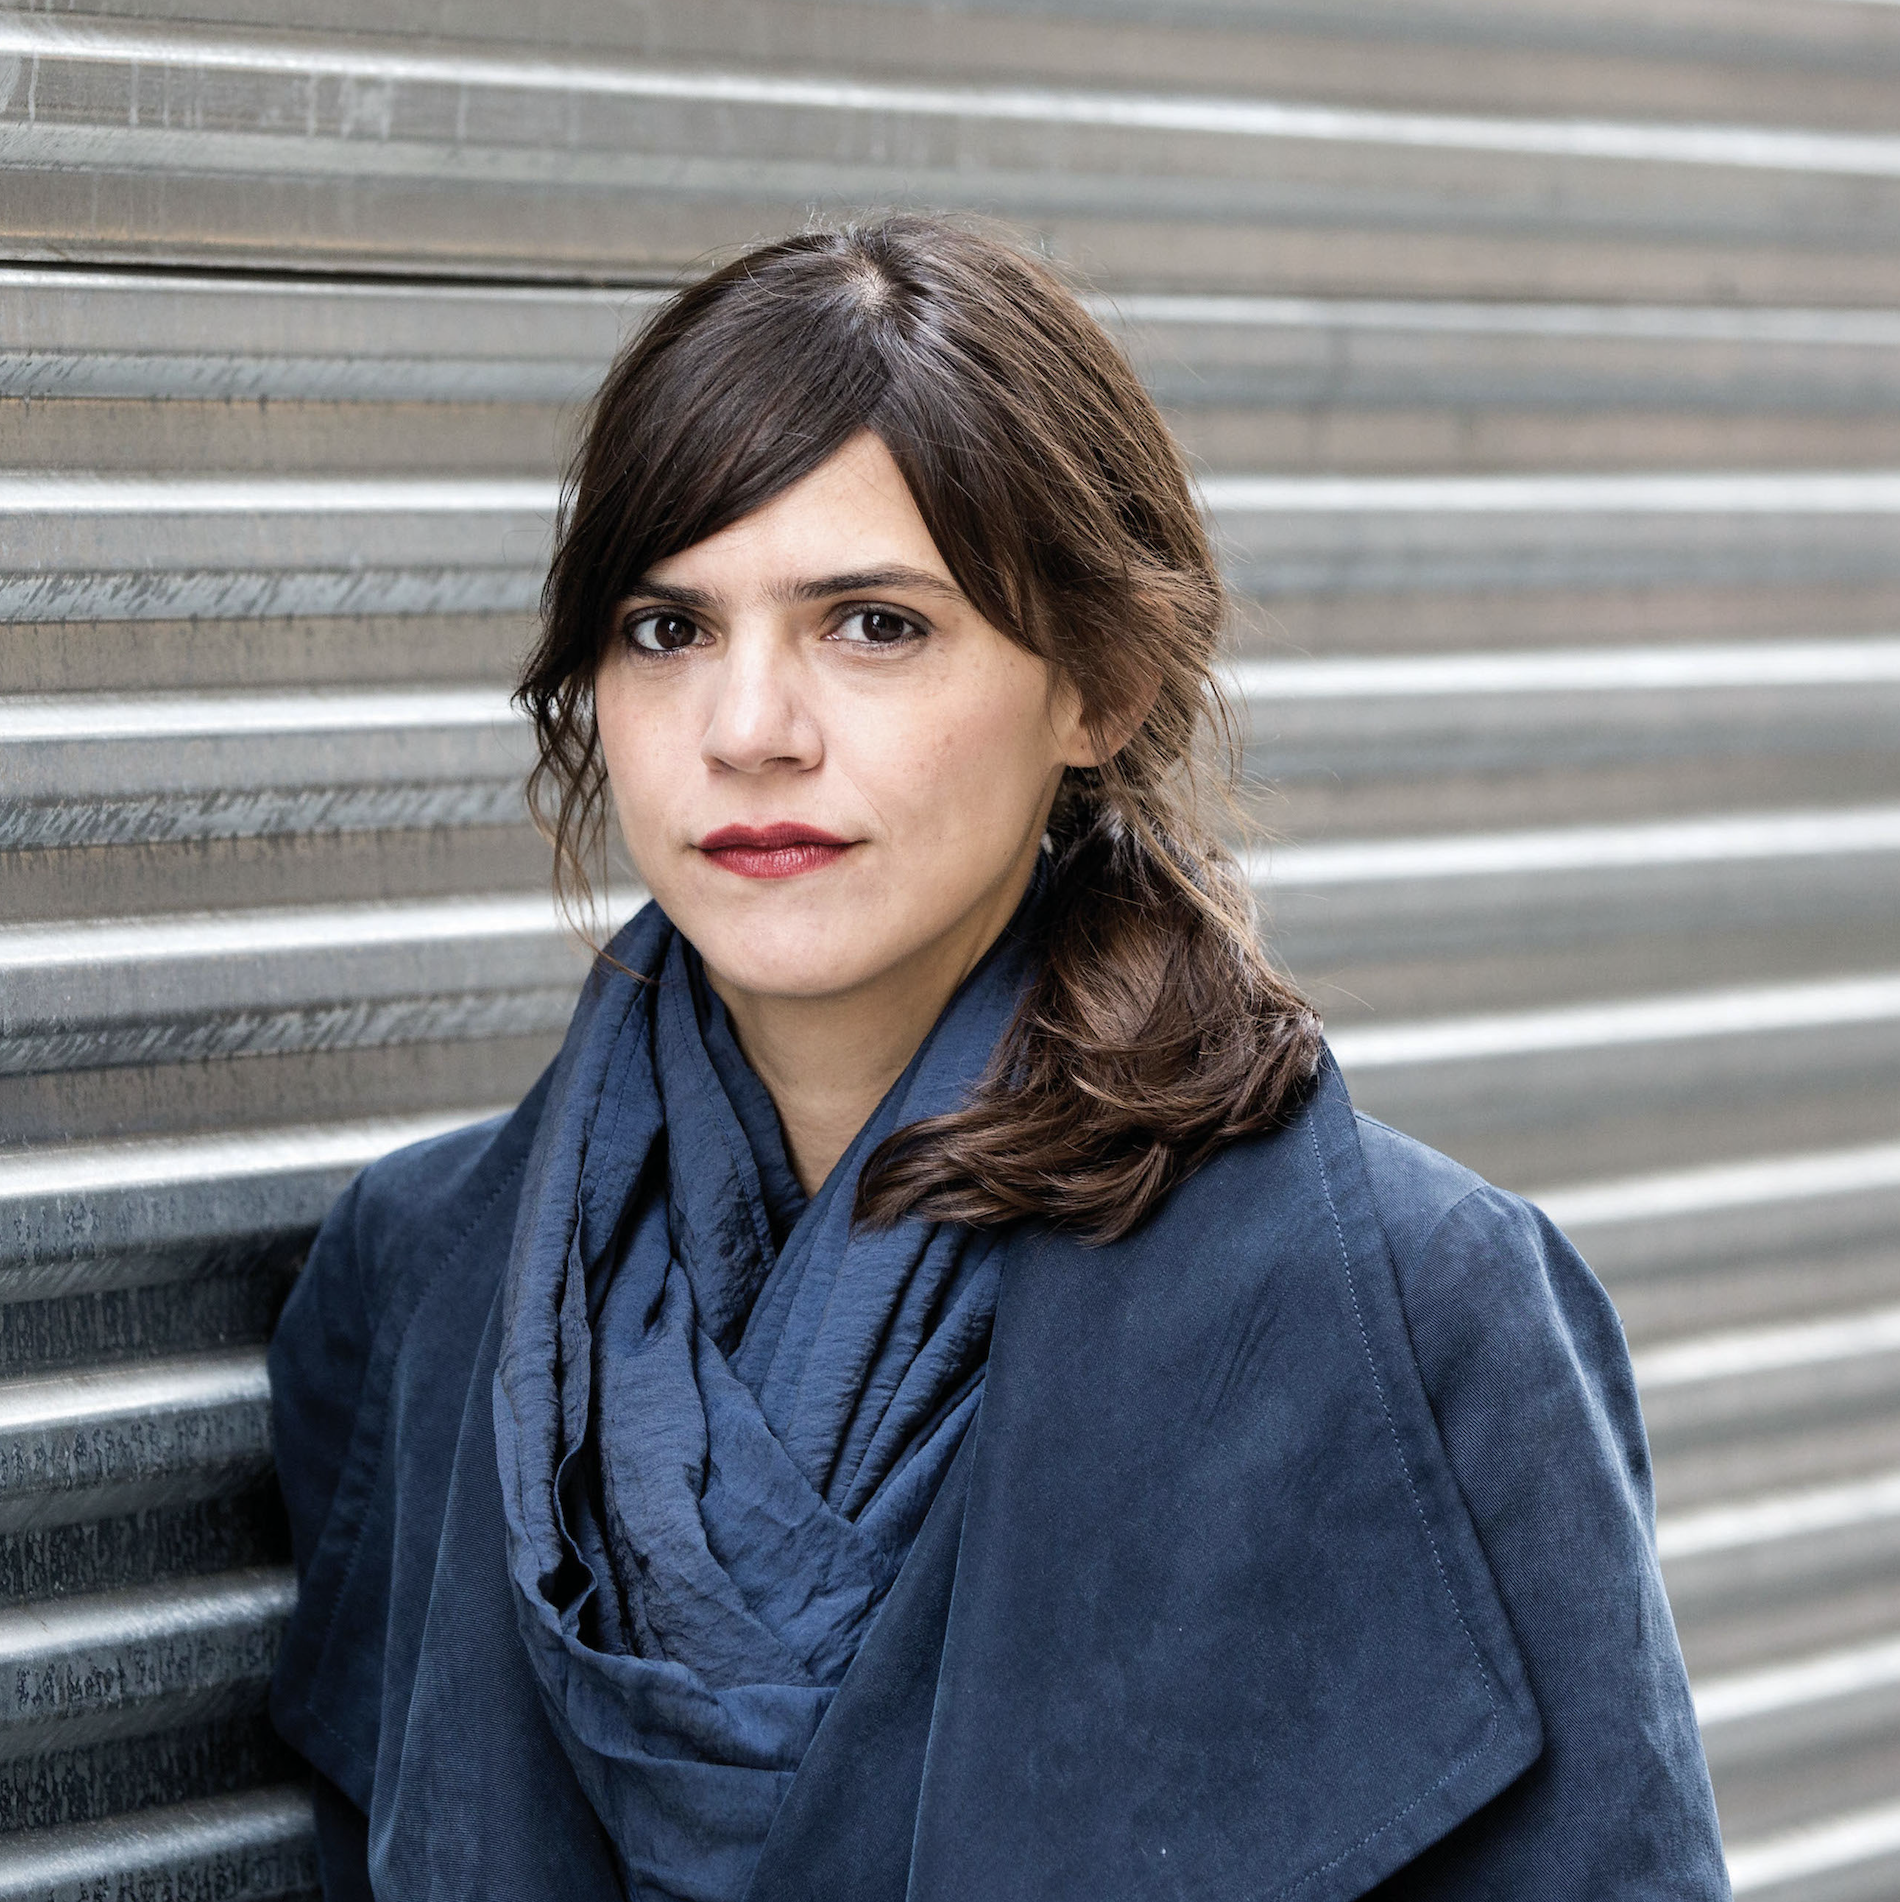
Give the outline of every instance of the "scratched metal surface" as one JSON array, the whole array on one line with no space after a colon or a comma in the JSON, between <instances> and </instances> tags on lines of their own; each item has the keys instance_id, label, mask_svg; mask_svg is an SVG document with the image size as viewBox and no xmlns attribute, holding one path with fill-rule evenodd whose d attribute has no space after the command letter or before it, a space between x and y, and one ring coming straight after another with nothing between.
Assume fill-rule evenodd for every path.
<instances>
[{"instance_id":1,"label":"scratched metal surface","mask_svg":"<svg viewBox=\"0 0 1900 1902\"><path fill-rule=\"evenodd\" d=\"M1360 1101L1547 1202L1605 1275L1635 1347L1656 1456L1665 1567L1700 1699L1740 1893L1813 1902L1900 1892L1900 825L1900 9L1835 0L1419 0L802 4L562 4L524 48L514 9L486 0L421 14L345 1L136 4L0 16L0 1652L0 1897L308 1894L316 1879L302 1786L261 1715L289 1557L271 1487L261 1348L316 1221L357 1168L387 1149L506 1107L550 1053L587 955L557 917L520 791L525 735L506 698L533 616L562 465L588 390L663 285L709 254L838 207L923 202L1007 216L1085 274L1190 448L1242 607L1235 641L1259 884L1280 953L1316 992Z\"/></svg>"}]
</instances>

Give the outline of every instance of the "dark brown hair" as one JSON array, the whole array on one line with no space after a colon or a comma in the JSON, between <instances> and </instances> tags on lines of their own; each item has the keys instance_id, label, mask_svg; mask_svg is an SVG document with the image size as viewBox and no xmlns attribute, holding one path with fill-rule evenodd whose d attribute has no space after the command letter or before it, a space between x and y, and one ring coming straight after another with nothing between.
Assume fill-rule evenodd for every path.
<instances>
[{"instance_id":1,"label":"dark brown hair","mask_svg":"<svg viewBox=\"0 0 1900 1902\"><path fill-rule=\"evenodd\" d=\"M1318 1019L1261 951L1248 886L1206 822L1210 731L1232 758L1231 722L1211 678L1227 604L1181 456L1146 391L1109 338L1050 269L1001 240L939 219L896 216L769 243L677 293L629 344L606 377L570 474L537 646L518 690L540 739L530 798L556 849L563 894L584 896L607 805L590 689L620 601L654 564L733 523L803 478L859 432L871 430L890 451L951 574L982 616L1073 681L1098 736L1136 728L1105 766L1067 773L1050 824L1054 861L1043 967L969 1106L898 1131L869 1160L858 1187L858 1217L885 1224L908 1212L983 1225L1036 1216L1102 1240L1122 1235L1221 1144L1283 1122L1317 1067Z\"/></svg>"}]
</instances>

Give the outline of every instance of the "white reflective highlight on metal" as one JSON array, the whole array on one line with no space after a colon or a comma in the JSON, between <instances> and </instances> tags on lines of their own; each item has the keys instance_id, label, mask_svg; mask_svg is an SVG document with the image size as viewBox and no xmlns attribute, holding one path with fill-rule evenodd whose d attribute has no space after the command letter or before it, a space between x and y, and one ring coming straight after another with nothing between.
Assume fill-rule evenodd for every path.
<instances>
[{"instance_id":1,"label":"white reflective highlight on metal","mask_svg":"<svg viewBox=\"0 0 1900 1902\"><path fill-rule=\"evenodd\" d=\"M0 1655L11 1665L30 1666L34 1660L59 1653L104 1646L121 1647L239 1624L261 1624L287 1617L296 1599L296 1581L289 1567L228 1574L203 1580L176 1581L144 1588L85 1595L0 1608Z\"/></svg>"},{"instance_id":2,"label":"white reflective highlight on metal","mask_svg":"<svg viewBox=\"0 0 1900 1902\"><path fill-rule=\"evenodd\" d=\"M100 1425L129 1416L269 1400L269 1387L264 1349L248 1348L0 1382L0 1433Z\"/></svg>"},{"instance_id":3,"label":"white reflective highlight on metal","mask_svg":"<svg viewBox=\"0 0 1900 1902\"><path fill-rule=\"evenodd\" d=\"M1900 139L1878 135L1826 133L1734 126L1414 113L1272 101L1096 92L1065 88L923 85L731 72L691 72L612 64L289 41L244 41L161 27L72 22L15 14L0 18L0 54L73 61L144 63L190 68L741 105L771 108L943 117L1248 137L1882 177L1900 177Z\"/></svg>"},{"instance_id":4,"label":"white reflective highlight on metal","mask_svg":"<svg viewBox=\"0 0 1900 1902\"><path fill-rule=\"evenodd\" d=\"M503 1114L514 1105L490 1105L425 1115L367 1119L353 1123L301 1125L261 1131L241 1131L42 1148L31 1152L0 1155L0 1216L10 1201L128 1189L164 1187L363 1166L389 1151Z\"/></svg>"},{"instance_id":5,"label":"white reflective highlight on metal","mask_svg":"<svg viewBox=\"0 0 1900 1902\"><path fill-rule=\"evenodd\" d=\"M1606 1227L1678 1216L1900 1189L1900 1141L1841 1150L1761 1157L1729 1164L1553 1188L1530 1196L1551 1219L1567 1230Z\"/></svg>"},{"instance_id":6,"label":"white reflective highlight on metal","mask_svg":"<svg viewBox=\"0 0 1900 1902\"><path fill-rule=\"evenodd\" d=\"M1664 1516L1657 1524L1657 1552L1666 1561L1778 1541L1802 1535L1840 1530L1900 1516L1900 1471L1873 1477Z\"/></svg>"},{"instance_id":7,"label":"white reflective highlight on metal","mask_svg":"<svg viewBox=\"0 0 1900 1902\"><path fill-rule=\"evenodd\" d=\"M1393 882L1828 857L1900 851L1900 806L1835 811L1757 813L1724 818L1359 841L1328 845L1278 845L1248 854L1244 863L1251 884L1292 890Z\"/></svg>"},{"instance_id":8,"label":"white reflective highlight on metal","mask_svg":"<svg viewBox=\"0 0 1900 1902\"><path fill-rule=\"evenodd\" d=\"M1900 1020L1900 973L1881 976L1692 993L1626 1002L1472 1016L1381 1027L1354 1027L1337 1032L1330 1041L1339 1061L1349 1071L1810 1028Z\"/></svg>"},{"instance_id":9,"label":"white reflective highlight on metal","mask_svg":"<svg viewBox=\"0 0 1900 1902\"><path fill-rule=\"evenodd\" d=\"M1773 1327L1751 1328L1692 1338L1640 1350L1632 1356L1638 1385L1646 1392L1757 1373L1765 1373L1900 1351L1900 1306L1831 1319Z\"/></svg>"},{"instance_id":10,"label":"white reflective highlight on metal","mask_svg":"<svg viewBox=\"0 0 1900 1902\"><path fill-rule=\"evenodd\" d=\"M1900 1683L1900 1636L1761 1669L1706 1681L1694 1687L1696 1715L1704 1729Z\"/></svg>"},{"instance_id":11,"label":"white reflective highlight on metal","mask_svg":"<svg viewBox=\"0 0 1900 1902\"><path fill-rule=\"evenodd\" d=\"M1085 299L1098 318L1134 323L1246 328L1327 329L1659 341L1760 342L1881 347L1900 347L1900 314L1881 310L1642 305L1480 303L1133 293Z\"/></svg>"},{"instance_id":12,"label":"white reflective highlight on metal","mask_svg":"<svg viewBox=\"0 0 1900 1902\"><path fill-rule=\"evenodd\" d=\"M549 286L339 282L333 279L224 278L0 267L0 394L60 400L95 396L193 400L282 398L296 401L570 404L589 394L621 341L662 296L659 292Z\"/></svg>"},{"instance_id":13,"label":"white reflective highlight on metal","mask_svg":"<svg viewBox=\"0 0 1900 1902\"><path fill-rule=\"evenodd\" d=\"M440 687L225 694L153 693L148 695L60 694L0 698L0 748L10 741L158 740L262 734L310 734L362 729L520 727L526 718L513 708L504 687Z\"/></svg>"},{"instance_id":14,"label":"white reflective highlight on metal","mask_svg":"<svg viewBox=\"0 0 1900 1902\"><path fill-rule=\"evenodd\" d=\"M302 1849L313 1841L314 1821L310 1794L300 1787L288 1786L133 1812L100 1822L36 1830L0 1840L0 1902L43 1902L47 1893L91 1883L110 1896L122 1893L133 1872L164 1869L163 1884L151 1892L175 1895L176 1870L192 1864L223 1861L262 1851ZM214 1884L206 1893L227 1893Z\"/></svg>"},{"instance_id":15,"label":"white reflective highlight on metal","mask_svg":"<svg viewBox=\"0 0 1900 1902\"><path fill-rule=\"evenodd\" d=\"M0 473L0 514L142 515L147 514L221 514L552 513L558 502L558 486L543 480L445 477L423 479L378 477L316 478L259 474L222 477L154 477L11 470Z\"/></svg>"},{"instance_id":16,"label":"white reflective highlight on metal","mask_svg":"<svg viewBox=\"0 0 1900 1902\"><path fill-rule=\"evenodd\" d=\"M375 902L339 907L290 907L119 920L76 920L54 924L0 927L0 971L132 964L170 960L461 941L519 935L559 935L565 928L550 894L536 893L409 902Z\"/></svg>"},{"instance_id":17,"label":"white reflective highlight on metal","mask_svg":"<svg viewBox=\"0 0 1900 1902\"><path fill-rule=\"evenodd\" d=\"M1900 1852L1900 1803L1852 1813L1808 1828L1789 1831L1755 1844L1740 1844L1726 1851L1732 1890L1739 1897Z\"/></svg>"},{"instance_id":18,"label":"white reflective highlight on metal","mask_svg":"<svg viewBox=\"0 0 1900 1902\"><path fill-rule=\"evenodd\" d=\"M1217 514L1281 513L1610 514L1882 514L1900 511L1900 471L1875 470L1858 472L1786 472L1415 477L1206 476L1197 485L1206 508Z\"/></svg>"},{"instance_id":19,"label":"white reflective highlight on metal","mask_svg":"<svg viewBox=\"0 0 1900 1902\"><path fill-rule=\"evenodd\" d=\"M1900 637L1519 652L1454 653L1421 657L1374 657L1320 660L1235 659L1222 669L1225 680L1249 703L1376 698L1430 698L1496 694L1605 692L1900 683Z\"/></svg>"},{"instance_id":20,"label":"white reflective highlight on metal","mask_svg":"<svg viewBox=\"0 0 1900 1902\"><path fill-rule=\"evenodd\" d=\"M444 282L385 284L327 277L300 279L259 275L240 279L187 272L149 277L102 269L56 269L0 263L0 295L11 290L40 293L105 292L142 302L201 294L218 301L280 299L293 308L359 301L374 306L390 306L518 303L538 311L561 304L614 311L660 301L667 293L641 288L599 288L558 283L473 285Z\"/></svg>"}]
</instances>

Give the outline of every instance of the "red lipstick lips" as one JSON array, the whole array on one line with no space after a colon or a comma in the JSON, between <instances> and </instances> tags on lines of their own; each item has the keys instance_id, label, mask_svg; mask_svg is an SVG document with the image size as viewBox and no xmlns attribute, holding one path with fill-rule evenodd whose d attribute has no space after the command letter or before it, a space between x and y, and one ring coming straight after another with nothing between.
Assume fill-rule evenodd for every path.
<instances>
[{"instance_id":1,"label":"red lipstick lips","mask_svg":"<svg viewBox=\"0 0 1900 1902\"><path fill-rule=\"evenodd\" d=\"M764 828L732 824L715 830L699 842L698 849L719 866L746 878L784 879L820 869L841 857L853 844L812 826L782 821Z\"/></svg>"}]
</instances>

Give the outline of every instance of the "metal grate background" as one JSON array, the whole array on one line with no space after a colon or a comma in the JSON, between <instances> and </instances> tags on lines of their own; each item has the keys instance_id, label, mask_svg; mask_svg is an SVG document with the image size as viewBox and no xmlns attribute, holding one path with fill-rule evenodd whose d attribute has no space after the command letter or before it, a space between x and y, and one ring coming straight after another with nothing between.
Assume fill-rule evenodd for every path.
<instances>
[{"instance_id":1,"label":"metal grate background","mask_svg":"<svg viewBox=\"0 0 1900 1902\"><path fill-rule=\"evenodd\" d=\"M0 1897L289 1897L315 1884L304 1800L260 1713L290 1579L272 1493L262 1343L315 1221L356 1167L391 1146L511 1101L546 1059L579 977L518 792L526 749L505 694L528 628L573 411L657 284L818 210L924 202L1002 215L1087 272L1194 452L1248 620L1235 657L1276 850L1261 862L1283 955L1320 995L1360 1102L1548 1203L1611 1283L1636 1348L1656 1454L1665 1563L1714 1762L1738 1893L1806 1902L1900 1896L1900 228L1900 9L1870 0L989 0L977 5L565 0L533 21L498 0L300 0L294 28L268 0L152 0L109 12L0 12L0 1649Z\"/></svg>"}]
</instances>

